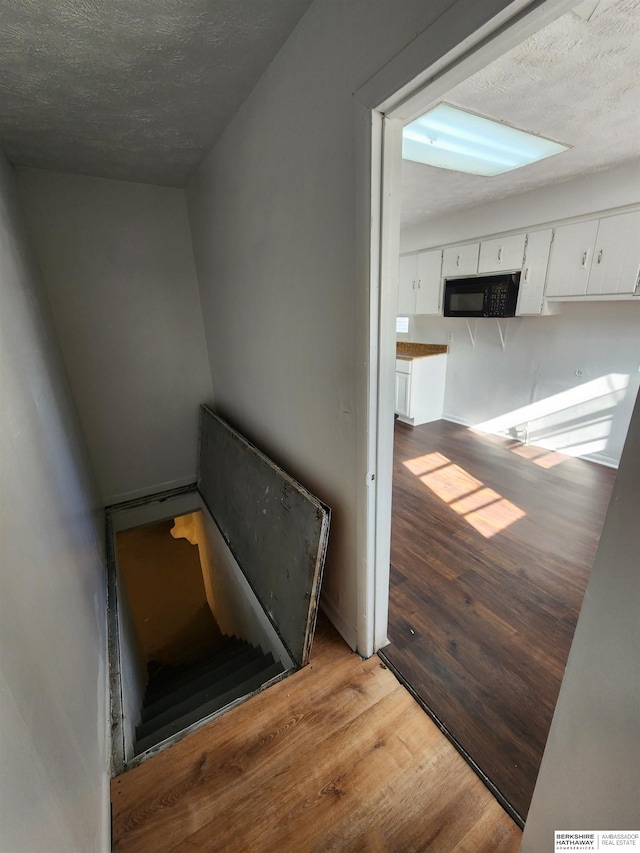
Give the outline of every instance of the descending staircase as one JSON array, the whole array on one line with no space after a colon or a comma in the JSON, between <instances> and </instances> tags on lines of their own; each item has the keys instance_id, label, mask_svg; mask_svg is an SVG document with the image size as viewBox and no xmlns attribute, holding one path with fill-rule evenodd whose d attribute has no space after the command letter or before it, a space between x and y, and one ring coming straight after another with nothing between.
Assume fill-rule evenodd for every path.
<instances>
[{"instance_id":1,"label":"descending staircase","mask_svg":"<svg viewBox=\"0 0 640 853\"><path fill-rule=\"evenodd\" d=\"M271 653L263 654L261 649L235 637L230 637L208 658L194 663L162 668L149 678L140 723L136 729L135 755L138 755L155 745L240 698L255 691L268 681L284 671L282 664L275 661Z\"/></svg>"}]
</instances>

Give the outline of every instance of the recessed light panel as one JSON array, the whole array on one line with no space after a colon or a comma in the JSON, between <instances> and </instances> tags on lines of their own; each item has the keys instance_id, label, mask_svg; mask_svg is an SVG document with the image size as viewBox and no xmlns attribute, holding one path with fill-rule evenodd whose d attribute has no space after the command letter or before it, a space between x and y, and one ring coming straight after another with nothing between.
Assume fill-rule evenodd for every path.
<instances>
[{"instance_id":1,"label":"recessed light panel","mask_svg":"<svg viewBox=\"0 0 640 853\"><path fill-rule=\"evenodd\" d=\"M402 158L428 165L477 175L494 176L529 164L568 150L569 146L526 132L443 103L441 103L404 128Z\"/></svg>"}]
</instances>

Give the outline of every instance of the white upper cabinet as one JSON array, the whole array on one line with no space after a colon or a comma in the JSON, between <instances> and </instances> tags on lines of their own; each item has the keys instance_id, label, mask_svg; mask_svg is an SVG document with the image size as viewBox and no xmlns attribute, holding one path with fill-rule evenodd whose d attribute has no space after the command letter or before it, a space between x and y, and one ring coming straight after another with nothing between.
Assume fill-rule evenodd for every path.
<instances>
[{"instance_id":1,"label":"white upper cabinet","mask_svg":"<svg viewBox=\"0 0 640 853\"><path fill-rule=\"evenodd\" d=\"M441 301L442 281L441 277L442 249L425 251L415 255L407 255L401 256L399 261L398 314L441 314Z\"/></svg>"},{"instance_id":2,"label":"white upper cabinet","mask_svg":"<svg viewBox=\"0 0 640 853\"><path fill-rule=\"evenodd\" d=\"M417 256L416 314L441 314L441 306L442 280L441 276L442 258L442 250L437 250L422 252Z\"/></svg>"},{"instance_id":3,"label":"white upper cabinet","mask_svg":"<svg viewBox=\"0 0 640 853\"><path fill-rule=\"evenodd\" d=\"M557 227L555 231L550 260L546 293L547 297L562 296L588 296L624 294L633 294L637 284L640 265L640 210Z\"/></svg>"},{"instance_id":4,"label":"white upper cabinet","mask_svg":"<svg viewBox=\"0 0 640 853\"><path fill-rule=\"evenodd\" d=\"M405 255L400 257L399 262L398 291L398 307L397 311L398 315L415 314L417 275L417 255Z\"/></svg>"},{"instance_id":5,"label":"white upper cabinet","mask_svg":"<svg viewBox=\"0 0 640 853\"><path fill-rule=\"evenodd\" d=\"M553 230L550 228L531 232L527 236L525 254L520 282L518 300L516 311L516 316L533 315L539 315L545 311L544 291Z\"/></svg>"},{"instance_id":6,"label":"white upper cabinet","mask_svg":"<svg viewBox=\"0 0 640 853\"><path fill-rule=\"evenodd\" d=\"M547 277L546 296L574 296L586 294L598 227L598 220L593 220L560 226L555 229Z\"/></svg>"},{"instance_id":7,"label":"white upper cabinet","mask_svg":"<svg viewBox=\"0 0 640 853\"><path fill-rule=\"evenodd\" d=\"M478 272L482 274L496 272L518 270L522 270L526 235L522 233L489 240L483 240L480 245Z\"/></svg>"},{"instance_id":8,"label":"white upper cabinet","mask_svg":"<svg viewBox=\"0 0 640 853\"><path fill-rule=\"evenodd\" d=\"M442 269L442 278L476 275L478 271L478 263L480 244L479 242L445 248L443 252Z\"/></svg>"},{"instance_id":9,"label":"white upper cabinet","mask_svg":"<svg viewBox=\"0 0 640 853\"><path fill-rule=\"evenodd\" d=\"M569 221L525 233L509 233L458 245L450 245L441 249L432 249L400 257L398 314L442 315L444 280L522 270L516 316L533 316L555 312L553 303L578 300L627 299L640 299L640 209L604 213L598 218Z\"/></svg>"},{"instance_id":10,"label":"white upper cabinet","mask_svg":"<svg viewBox=\"0 0 640 853\"><path fill-rule=\"evenodd\" d=\"M640 211L605 217L599 221L597 235L586 293L590 295L603 294L633 293L637 285L640 266Z\"/></svg>"}]
</instances>

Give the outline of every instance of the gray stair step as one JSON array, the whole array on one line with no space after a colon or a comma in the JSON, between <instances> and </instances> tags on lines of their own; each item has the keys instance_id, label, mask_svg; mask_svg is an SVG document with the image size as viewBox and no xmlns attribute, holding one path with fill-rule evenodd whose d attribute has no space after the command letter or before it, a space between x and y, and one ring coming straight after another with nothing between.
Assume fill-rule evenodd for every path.
<instances>
[{"instance_id":1,"label":"gray stair step","mask_svg":"<svg viewBox=\"0 0 640 853\"><path fill-rule=\"evenodd\" d=\"M179 732L196 722L222 709L234 701L255 691L268 681L285 671L279 661L254 674L224 693L213 698L199 706L191 709L180 717L138 739L135 746L135 754L138 755L169 737Z\"/></svg>"},{"instance_id":2,"label":"gray stair step","mask_svg":"<svg viewBox=\"0 0 640 853\"><path fill-rule=\"evenodd\" d=\"M233 650L230 654L220 657L210 666L199 671L193 678L181 681L179 685L172 690L168 690L152 702L145 701L140 722L145 723L167 710L178 705L200 691L214 685L252 661L262 657L262 651L258 648L248 645Z\"/></svg>"},{"instance_id":3,"label":"gray stair step","mask_svg":"<svg viewBox=\"0 0 640 853\"><path fill-rule=\"evenodd\" d=\"M269 653L244 664L244 665L214 684L209 684L204 688L192 693L178 704L163 711L151 719L136 727L136 740L142 740L148 735L206 703L215 699L220 695L234 689L245 680L252 677L273 664L273 656Z\"/></svg>"},{"instance_id":4,"label":"gray stair step","mask_svg":"<svg viewBox=\"0 0 640 853\"><path fill-rule=\"evenodd\" d=\"M150 682L145 695L145 706L150 705L160 700L167 695L205 674L214 670L217 666L243 654L247 649L255 649L249 643L243 640L234 639L233 643L226 645L224 649L217 651L207 658L185 667L181 667L171 676L166 676L162 684L157 686Z\"/></svg>"}]
</instances>

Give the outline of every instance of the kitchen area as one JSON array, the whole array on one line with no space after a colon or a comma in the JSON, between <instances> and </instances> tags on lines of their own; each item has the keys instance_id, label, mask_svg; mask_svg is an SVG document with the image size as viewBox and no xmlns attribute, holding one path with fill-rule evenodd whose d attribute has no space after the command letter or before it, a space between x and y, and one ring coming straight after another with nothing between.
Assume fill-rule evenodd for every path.
<instances>
[{"instance_id":1,"label":"kitchen area","mask_svg":"<svg viewBox=\"0 0 640 853\"><path fill-rule=\"evenodd\" d=\"M617 468L639 384L637 332L640 320L638 273L640 266L640 207L638 203L638 164L634 163L595 175L580 177L559 186L544 187L469 211L440 218L435 224L405 231L399 265L398 323L404 318L408 331L397 333L396 374L396 415L412 425L441 418ZM481 305L455 310L447 302L447 290L457 299L464 287L487 298L494 282L512 277L515 306L491 311ZM438 357L414 358L423 346L441 348ZM450 243L432 248L425 242L450 237ZM499 227L514 223L519 230L499 232ZM482 226L497 229L484 236ZM552 219L555 212L568 214Z\"/></svg>"}]
</instances>

